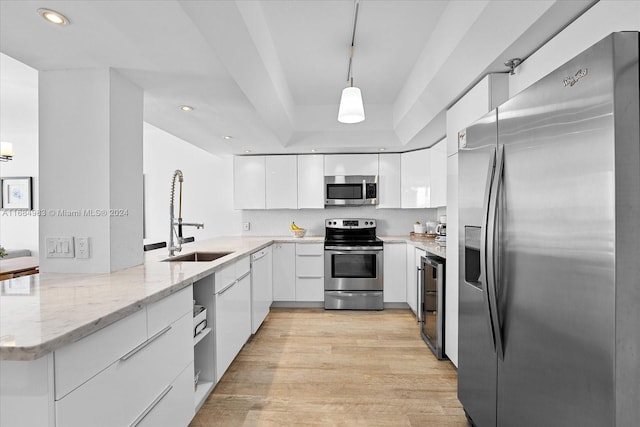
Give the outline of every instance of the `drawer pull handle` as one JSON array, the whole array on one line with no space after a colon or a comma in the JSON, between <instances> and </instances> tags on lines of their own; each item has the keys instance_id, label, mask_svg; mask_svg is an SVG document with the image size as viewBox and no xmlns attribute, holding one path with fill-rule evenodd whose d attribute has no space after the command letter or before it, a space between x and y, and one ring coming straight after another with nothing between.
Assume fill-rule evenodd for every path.
<instances>
[{"instance_id":1,"label":"drawer pull handle","mask_svg":"<svg viewBox=\"0 0 640 427\"><path fill-rule=\"evenodd\" d=\"M170 330L171 330L172 326L168 326L144 342L120 358L121 361L125 361L131 358L137 353L157 339L161 336L165 334Z\"/></svg>"},{"instance_id":2,"label":"drawer pull handle","mask_svg":"<svg viewBox=\"0 0 640 427\"><path fill-rule=\"evenodd\" d=\"M238 283L238 282L242 280L250 274L250 270L249 272L247 272L241 276L233 282L229 284L222 289L215 294L217 295L221 295L229 289L234 285Z\"/></svg>"},{"instance_id":3,"label":"drawer pull handle","mask_svg":"<svg viewBox=\"0 0 640 427\"><path fill-rule=\"evenodd\" d=\"M229 284L222 289L215 294L217 295L221 295L224 293L234 285L239 282L237 280Z\"/></svg>"},{"instance_id":4,"label":"drawer pull handle","mask_svg":"<svg viewBox=\"0 0 640 427\"><path fill-rule=\"evenodd\" d=\"M170 385L162 392L138 418L131 424L131 427L135 427L136 426L148 415L173 388L173 385Z\"/></svg>"}]
</instances>

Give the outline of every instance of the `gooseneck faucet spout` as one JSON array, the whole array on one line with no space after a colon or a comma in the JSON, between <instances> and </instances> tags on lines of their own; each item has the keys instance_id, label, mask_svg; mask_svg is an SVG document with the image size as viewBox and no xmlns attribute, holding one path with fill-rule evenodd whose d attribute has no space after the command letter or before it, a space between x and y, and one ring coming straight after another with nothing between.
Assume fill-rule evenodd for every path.
<instances>
[{"instance_id":1,"label":"gooseneck faucet spout","mask_svg":"<svg viewBox=\"0 0 640 427\"><path fill-rule=\"evenodd\" d=\"M176 252L180 252L182 248L181 245L183 242L183 231L182 233L183 226L193 226L199 229L204 227L204 223L185 223L182 219L182 200L183 174L181 170L176 170L173 175L171 186L170 205L170 225L169 250L169 257L174 256ZM178 216L176 219L174 206L175 196L175 189L176 179L178 179L179 185L179 201ZM174 244L174 234L176 239Z\"/></svg>"}]
</instances>

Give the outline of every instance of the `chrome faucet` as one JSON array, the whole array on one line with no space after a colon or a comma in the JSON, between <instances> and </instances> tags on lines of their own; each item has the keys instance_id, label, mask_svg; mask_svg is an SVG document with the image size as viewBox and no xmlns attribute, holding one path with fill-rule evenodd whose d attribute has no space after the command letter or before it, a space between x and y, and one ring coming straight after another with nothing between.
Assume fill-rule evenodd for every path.
<instances>
[{"instance_id":1,"label":"chrome faucet","mask_svg":"<svg viewBox=\"0 0 640 427\"><path fill-rule=\"evenodd\" d=\"M204 227L204 223L185 223L182 219L182 192L183 174L181 170L176 170L173 175L171 187L170 208L170 233L168 249L170 257L175 255L175 252L180 252L182 248L181 246L184 241L182 231L182 226L193 226L199 229ZM179 209L177 219L175 216L174 210L175 188L176 178L178 178L179 184ZM174 245L174 236L175 234L176 241Z\"/></svg>"}]
</instances>

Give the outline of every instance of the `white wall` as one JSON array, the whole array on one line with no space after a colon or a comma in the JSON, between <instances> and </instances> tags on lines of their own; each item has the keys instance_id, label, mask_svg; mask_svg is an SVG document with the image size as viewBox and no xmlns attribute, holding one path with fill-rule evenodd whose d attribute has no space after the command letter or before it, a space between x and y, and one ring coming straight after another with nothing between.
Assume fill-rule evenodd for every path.
<instances>
[{"instance_id":1,"label":"white wall","mask_svg":"<svg viewBox=\"0 0 640 427\"><path fill-rule=\"evenodd\" d=\"M39 217L39 238L41 251L50 237L89 237L89 257L85 259L40 257L40 272L104 273L118 270L143 263L142 238L142 140L143 94L141 89L125 79L115 70L108 68L39 71L39 139L40 207L48 213ZM109 215L109 209L121 209L122 215ZM108 214L91 214L90 209Z\"/></svg>"},{"instance_id":2,"label":"white wall","mask_svg":"<svg viewBox=\"0 0 640 427\"><path fill-rule=\"evenodd\" d=\"M203 222L206 228L197 230L193 227L184 227L184 237L193 236L198 240L219 236L241 235L241 211L233 211L233 162L231 156L221 157L213 155L145 122L143 130L143 167L145 178L145 209L146 227L145 243L168 242L169 236L169 212L171 180L175 170L179 169L184 173L183 194L183 218L185 222ZM176 184L176 216L178 204L178 188Z\"/></svg>"},{"instance_id":3,"label":"white wall","mask_svg":"<svg viewBox=\"0 0 640 427\"><path fill-rule=\"evenodd\" d=\"M509 88L509 97L513 96L554 70L572 58L613 32L622 31L640 31L640 2L628 0L616 1L602 0L591 8L559 34L528 58L517 69L515 75L510 77Z\"/></svg>"},{"instance_id":4,"label":"white wall","mask_svg":"<svg viewBox=\"0 0 640 427\"><path fill-rule=\"evenodd\" d=\"M241 235L254 236L285 236L290 234L289 227L292 221L307 230L306 236L325 236L324 220L330 218L371 218L377 220L377 235L408 235L413 229L413 224L417 221L437 221L438 217L446 212L444 208L432 209L377 209L371 205L366 207L332 207L324 209L278 210L242 210L242 222L250 222L251 227L250 231L243 231Z\"/></svg>"},{"instance_id":5,"label":"white wall","mask_svg":"<svg viewBox=\"0 0 640 427\"><path fill-rule=\"evenodd\" d=\"M33 199L34 209L38 209L39 180L38 175L38 72L34 69L23 64L0 52L0 137L2 141L13 142L14 160L7 162L0 162L0 177L20 177L29 176L33 178ZM0 212L0 245L8 249L30 249L33 256L38 256L38 217L33 215L29 216L17 216L15 212Z\"/></svg>"}]
</instances>

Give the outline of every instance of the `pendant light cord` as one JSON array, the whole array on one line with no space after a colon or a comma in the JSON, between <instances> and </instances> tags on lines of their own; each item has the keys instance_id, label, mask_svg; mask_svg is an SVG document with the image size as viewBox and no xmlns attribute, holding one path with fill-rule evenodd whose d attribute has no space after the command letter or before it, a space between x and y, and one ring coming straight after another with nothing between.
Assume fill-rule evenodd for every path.
<instances>
[{"instance_id":1,"label":"pendant light cord","mask_svg":"<svg viewBox=\"0 0 640 427\"><path fill-rule=\"evenodd\" d=\"M353 87L352 66L355 47L355 41L357 22L358 18L359 6L359 0L355 0L355 10L354 14L353 27L349 59L348 68L348 72L347 81L350 82L351 87Z\"/></svg>"}]
</instances>

